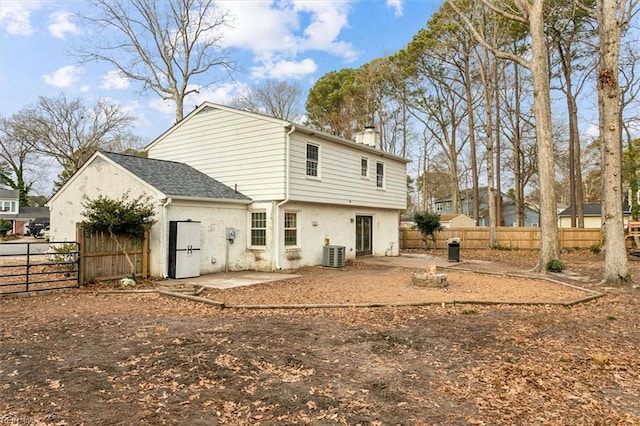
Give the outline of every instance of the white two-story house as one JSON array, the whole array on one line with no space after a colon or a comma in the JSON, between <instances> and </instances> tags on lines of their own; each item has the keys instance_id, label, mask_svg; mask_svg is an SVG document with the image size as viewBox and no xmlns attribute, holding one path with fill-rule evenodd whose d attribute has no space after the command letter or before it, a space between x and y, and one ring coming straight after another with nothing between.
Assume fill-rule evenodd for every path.
<instances>
[{"instance_id":1,"label":"white two-story house","mask_svg":"<svg viewBox=\"0 0 640 426\"><path fill-rule=\"evenodd\" d=\"M124 171L118 169L130 161L114 155L93 157L88 163L102 164L99 173L86 164L77 174L95 173L102 177L101 188L93 188L92 179L75 176L50 200L52 236L57 240L72 239L71 223L80 221L67 206L79 206L70 200L83 194L114 193L135 189L131 195L148 194L157 200L157 222L152 231L152 275L166 275L166 247L169 222L191 220L201 224L201 272L250 269L257 270L287 269L321 264L324 245L344 246L347 260L362 255L385 256L398 255L400 211L406 208L406 159L381 151L375 130L369 129L358 136L358 142L337 137L290 122L211 103L204 103L146 147L149 159L138 159L139 164ZM185 196L184 182L173 187L166 179L139 170L167 167L166 175L178 166L169 163L184 165L195 171L213 179L227 189L224 197L193 194ZM56 226L58 217L64 217L65 226ZM228 239L228 229L234 230L232 241ZM127 174L138 183L127 183ZM241 194L235 200L230 194ZM119 178L108 178L115 173Z\"/></svg>"}]
</instances>

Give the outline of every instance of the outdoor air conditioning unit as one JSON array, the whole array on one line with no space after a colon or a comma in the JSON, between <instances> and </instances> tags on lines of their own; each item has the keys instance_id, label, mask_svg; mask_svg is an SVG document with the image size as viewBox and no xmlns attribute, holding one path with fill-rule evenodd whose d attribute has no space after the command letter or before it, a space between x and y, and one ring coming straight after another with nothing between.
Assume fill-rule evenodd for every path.
<instances>
[{"instance_id":1,"label":"outdoor air conditioning unit","mask_svg":"<svg viewBox=\"0 0 640 426\"><path fill-rule=\"evenodd\" d=\"M330 267L334 267L336 268L345 266L345 247L343 246L327 245L323 247L323 251L322 266Z\"/></svg>"}]
</instances>

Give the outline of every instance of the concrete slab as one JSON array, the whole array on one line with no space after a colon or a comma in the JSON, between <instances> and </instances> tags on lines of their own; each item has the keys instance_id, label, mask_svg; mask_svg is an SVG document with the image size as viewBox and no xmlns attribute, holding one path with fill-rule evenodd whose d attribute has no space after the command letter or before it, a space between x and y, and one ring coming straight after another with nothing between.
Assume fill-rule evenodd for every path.
<instances>
[{"instance_id":1,"label":"concrete slab","mask_svg":"<svg viewBox=\"0 0 640 426\"><path fill-rule=\"evenodd\" d=\"M197 277L178 279L169 279L161 281L161 285L169 287L174 286L178 287L189 286L200 286L208 288L223 289L252 285L257 284L301 277L301 275L281 273L257 272L232 272L228 273L207 274Z\"/></svg>"}]
</instances>

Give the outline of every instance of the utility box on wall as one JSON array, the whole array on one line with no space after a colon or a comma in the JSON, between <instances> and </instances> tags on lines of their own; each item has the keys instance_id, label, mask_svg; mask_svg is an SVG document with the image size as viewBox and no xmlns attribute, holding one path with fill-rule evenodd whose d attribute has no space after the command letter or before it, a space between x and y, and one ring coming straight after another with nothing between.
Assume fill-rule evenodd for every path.
<instances>
[{"instance_id":1,"label":"utility box on wall","mask_svg":"<svg viewBox=\"0 0 640 426\"><path fill-rule=\"evenodd\" d=\"M186 221L169 221L168 277L173 278L186 278L200 276L200 238L201 240L200 222Z\"/></svg>"}]
</instances>

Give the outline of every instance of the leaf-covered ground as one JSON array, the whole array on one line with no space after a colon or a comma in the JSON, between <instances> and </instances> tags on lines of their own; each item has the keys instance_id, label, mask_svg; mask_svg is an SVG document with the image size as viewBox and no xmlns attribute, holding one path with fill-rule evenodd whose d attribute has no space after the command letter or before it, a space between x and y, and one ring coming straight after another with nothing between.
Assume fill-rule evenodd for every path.
<instances>
[{"instance_id":1,"label":"leaf-covered ground","mask_svg":"<svg viewBox=\"0 0 640 426\"><path fill-rule=\"evenodd\" d=\"M36 424L94 425L99 424L143 425L280 424L564 424L569 425L640 424L640 291L628 289L608 289L605 297L571 307L494 305L284 310L220 310L207 305L155 295L100 295L88 288L32 297L0 299L0 420ZM524 268L535 265L535 252L492 252L472 254L479 259L484 256ZM601 257L584 252L564 258L569 268L587 273L601 269Z\"/></svg>"}]
</instances>

